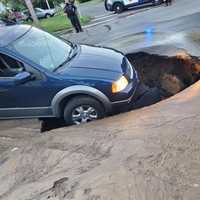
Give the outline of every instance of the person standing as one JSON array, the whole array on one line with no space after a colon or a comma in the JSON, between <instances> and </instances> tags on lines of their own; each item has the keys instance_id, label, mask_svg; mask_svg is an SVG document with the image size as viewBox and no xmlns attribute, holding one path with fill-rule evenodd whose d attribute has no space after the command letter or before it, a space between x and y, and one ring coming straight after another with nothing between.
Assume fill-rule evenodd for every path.
<instances>
[{"instance_id":1,"label":"person standing","mask_svg":"<svg viewBox=\"0 0 200 200\"><path fill-rule=\"evenodd\" d=\"M172 0L165 0L166 7L167 6L168 6L172 4Z\"/></svg>"},{"instance_id":2,"label":"person standing","mask_svg":"<svg viewBox=\"0 0 200 200\"><path fill-rule=\"evenodd\" d=\"M80 23L78 15L77 8L74 4L74 0L65 0L65 3L64 12L67 16L71 22L72 26L73 26L77 33L82 32L83 32L83 30Z\"/></svg>"}]
</instances>

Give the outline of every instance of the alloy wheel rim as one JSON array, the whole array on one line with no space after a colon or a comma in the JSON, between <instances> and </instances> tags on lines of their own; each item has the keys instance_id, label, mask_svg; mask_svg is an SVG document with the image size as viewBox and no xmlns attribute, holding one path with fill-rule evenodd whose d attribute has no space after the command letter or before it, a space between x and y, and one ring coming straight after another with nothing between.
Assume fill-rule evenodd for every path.
<instances>
[{"instance_id":1,"label":"alloy wheel rim","mask_svg":"<svg viewBox=\"0 0 200 200\"><path fill-rule=\"evenodd\" d=\"M117 6L117 11L120 11L120 6Z\"/></svg>"},{"instance_id":2,"label":"alloy wheel rim","mask_svg":"<svg viewBox=\"0 0 200 200\"><path fill-rule=\"evenodd\" d=\"M95 108L91 106L87 105L83 105L76 107L72 112L72 120L74 124L78 125L84 123L90 122L96 120L98 118L98 114Z\"/></svg>"}]
</instances>

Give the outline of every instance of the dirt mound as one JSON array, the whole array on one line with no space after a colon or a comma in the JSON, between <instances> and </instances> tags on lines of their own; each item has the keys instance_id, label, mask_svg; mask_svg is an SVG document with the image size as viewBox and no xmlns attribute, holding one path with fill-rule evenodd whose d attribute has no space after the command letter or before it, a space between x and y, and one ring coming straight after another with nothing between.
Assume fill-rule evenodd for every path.
<instances>
[{"instance_id":1,"label":"dirt mound","mask_svg":"<svg viewBox=\"0 0 200 200\"><path fill-rule=\"evenodd\" d=\"M156 87L162 90L166 97L173 95L179 92L188 87L200 79L200 60L196 57L194 57L184 53L178 54L173 57L163 56L150 54L142 52L137 53L129 54L127 56L130 61L134 66L138 72L140 78L144 83L150 87Z\"/></svg>"}]
</instances>

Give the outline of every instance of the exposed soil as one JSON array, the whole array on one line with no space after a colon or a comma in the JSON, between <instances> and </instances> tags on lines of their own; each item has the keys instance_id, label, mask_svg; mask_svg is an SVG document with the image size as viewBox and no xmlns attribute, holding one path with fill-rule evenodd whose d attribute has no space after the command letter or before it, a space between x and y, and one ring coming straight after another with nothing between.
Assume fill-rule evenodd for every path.
<instances>
[{"instance_id":1,"label":"exposed soil","mask_svg":"<svg viewBox=\"0 0 200 200\"><path fill-rule=\"evenodd\" d=\"M193 84L200 79L200 62L199 58L191 56L187 54L183 53L178 54L174 57L170 57L157 55L151 55L147 53L141 52L131 54L126 55L130 61L134 66L138 72L140 78L143 83L151 88L156 87L161 90L164 97L168 97L174 95L179 92Z\"/></svg>"}]
</instances>

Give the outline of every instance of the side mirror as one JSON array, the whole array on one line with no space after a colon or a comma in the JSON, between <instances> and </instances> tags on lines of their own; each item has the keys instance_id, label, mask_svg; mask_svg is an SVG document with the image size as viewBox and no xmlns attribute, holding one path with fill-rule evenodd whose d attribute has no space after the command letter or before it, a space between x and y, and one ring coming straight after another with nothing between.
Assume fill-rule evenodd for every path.
<instances>
[{"instance_id":1,"label":"side mirror","mask_svg":"<svg viewBox=\"0 0 200 200\"><path fill-rule=\"evenodd\" d=\"M31 80L32 80L33 77L32 77L31 73L27 72L20 72L22 73L18 73L14 78L14 81L16 85L22 84Z\"/></svg>"}]
</instances>

